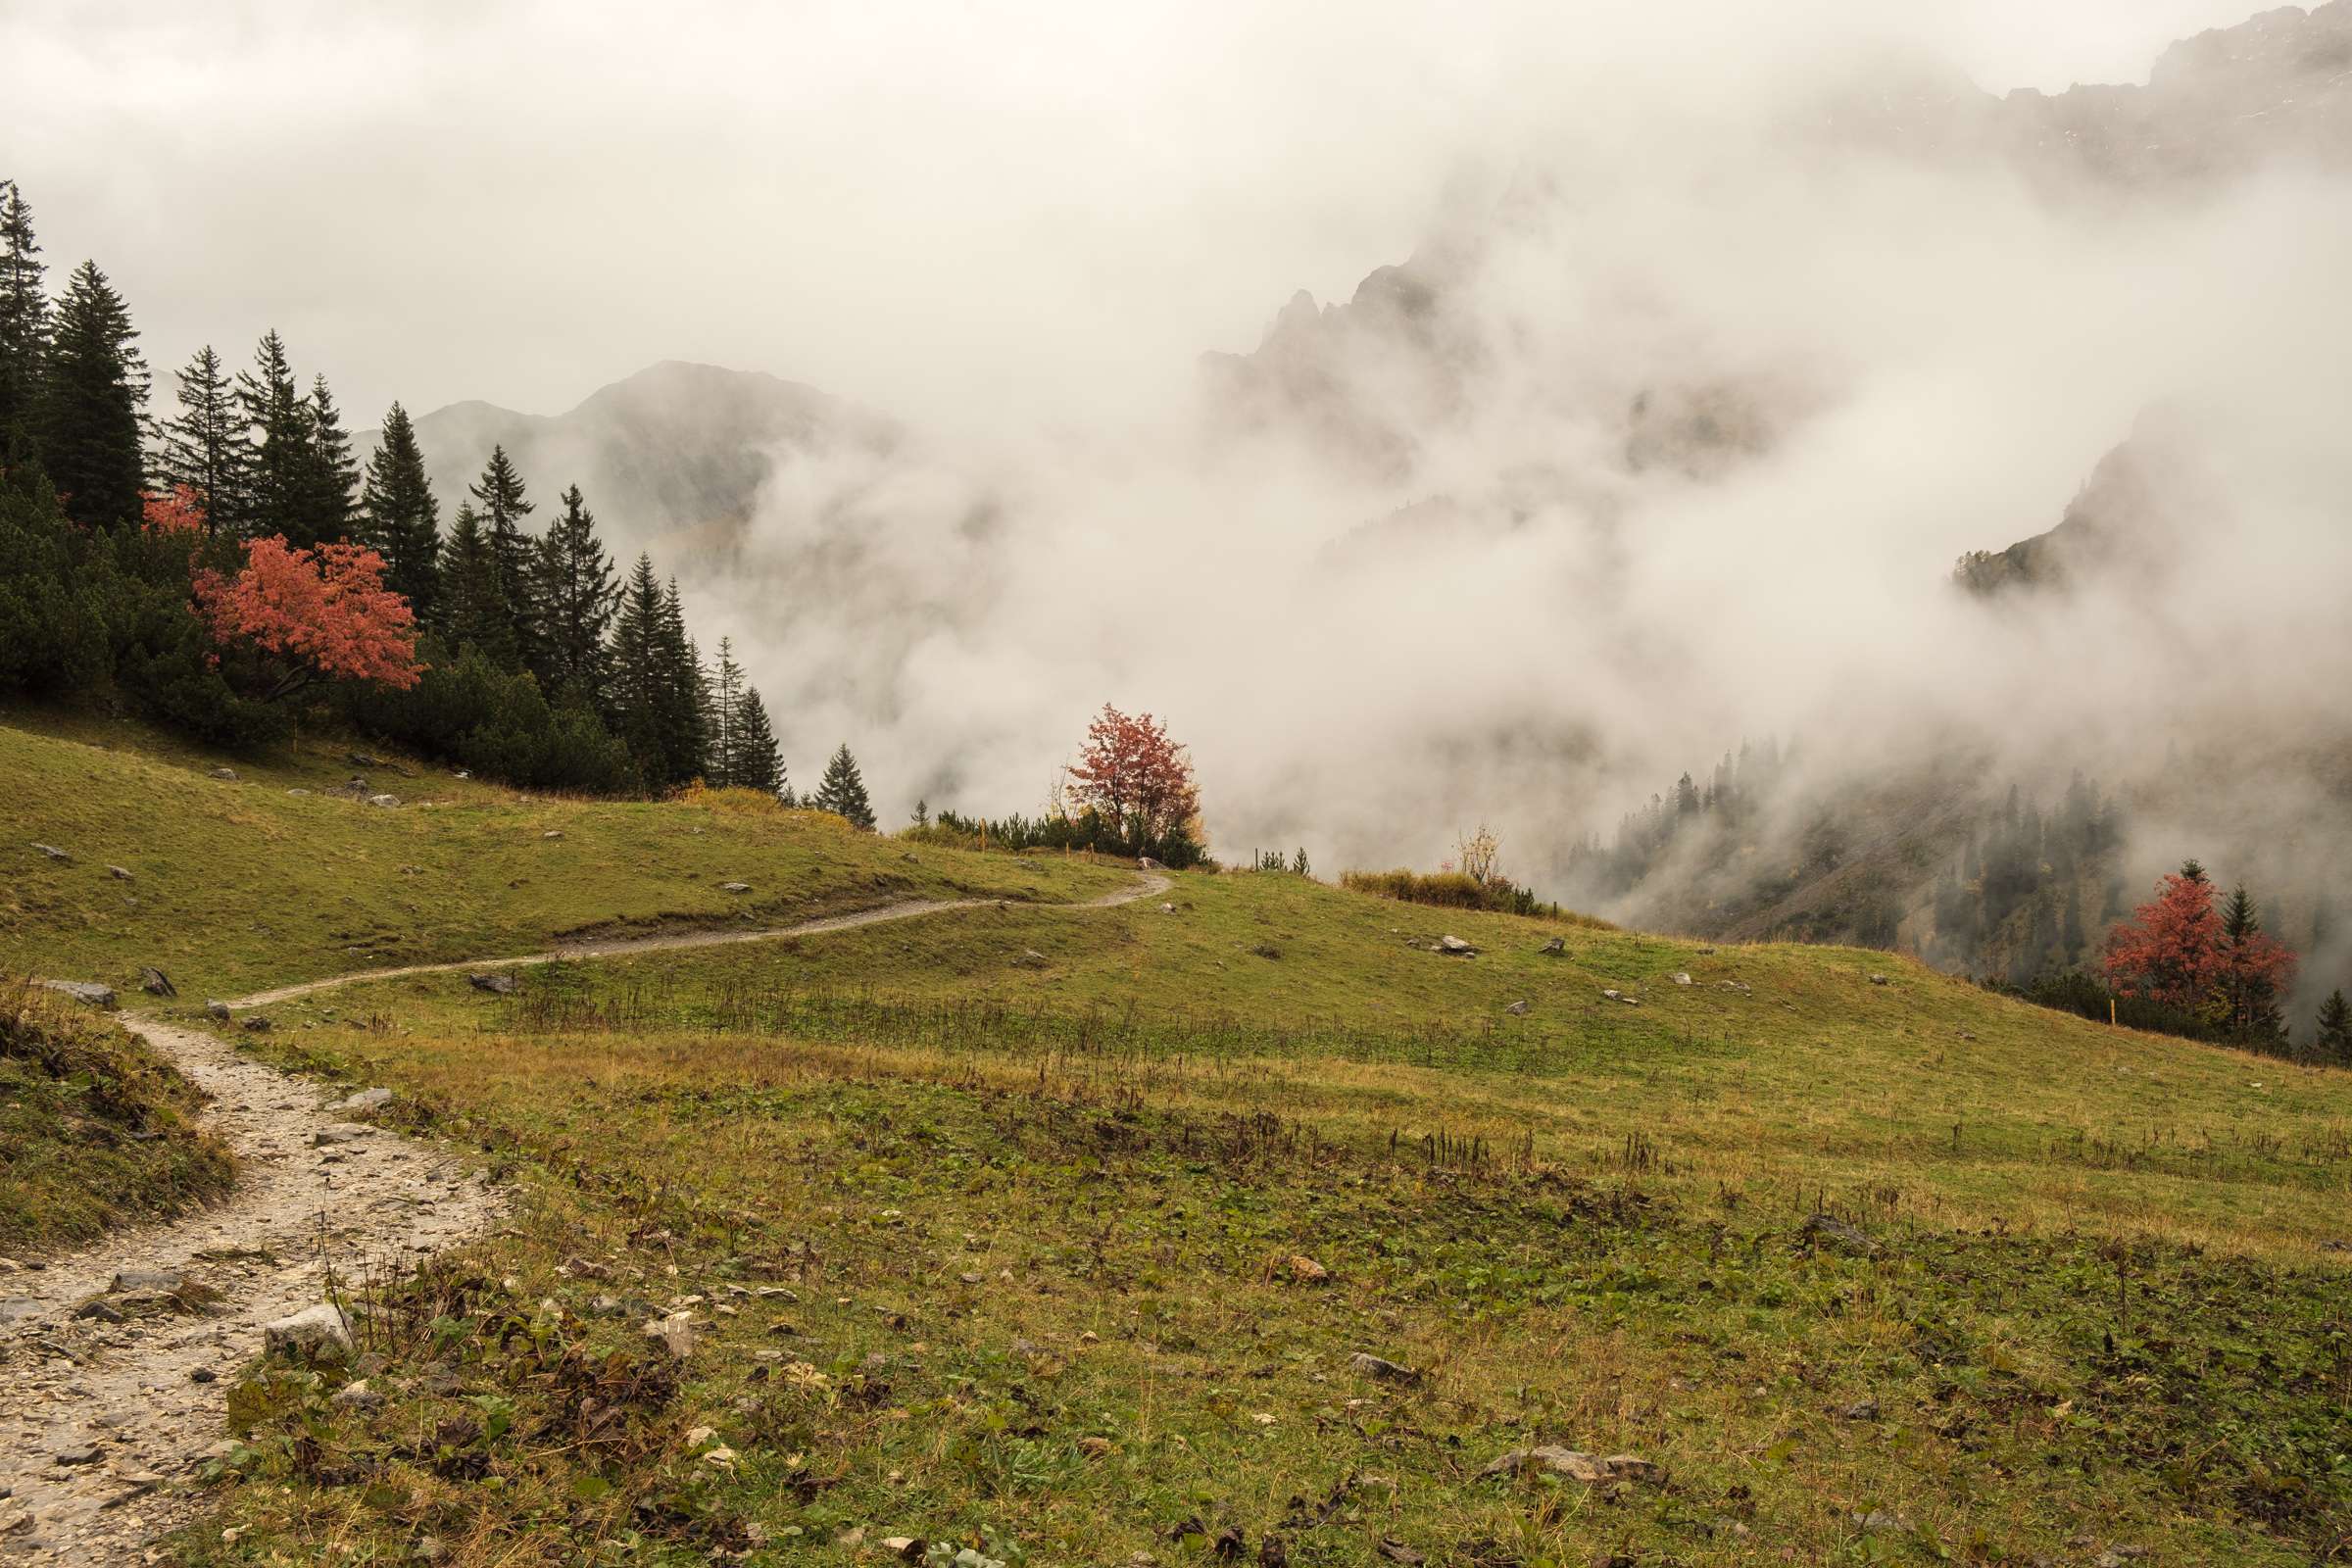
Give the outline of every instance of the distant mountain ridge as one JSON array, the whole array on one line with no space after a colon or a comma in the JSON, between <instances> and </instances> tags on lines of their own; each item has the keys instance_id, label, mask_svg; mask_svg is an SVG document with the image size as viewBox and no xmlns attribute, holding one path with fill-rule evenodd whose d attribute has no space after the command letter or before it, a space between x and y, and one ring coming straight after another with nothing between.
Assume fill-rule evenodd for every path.
<instances>
[{"instance_id":1,"label":"distant mountain ridge","mask_svg":"<svg viewBox=\"0 0 2352 1568\"><path fill-rule=\"evenodd\" d=\"M544 509L565 486L577 482L612 539L633 553L679 534L723 534L747 524L779 460L845 448L884 454L899 442L902 433L892 421L817 389L760 372L666 360L596 391L565 413L550 416L520 413L478 400L460 402L415 416L416 432L446 519L464 500L494 446L504 445ZM368 431L357 439L363 455L373 449L381 432Z\"/></svg>"}]
</instances>

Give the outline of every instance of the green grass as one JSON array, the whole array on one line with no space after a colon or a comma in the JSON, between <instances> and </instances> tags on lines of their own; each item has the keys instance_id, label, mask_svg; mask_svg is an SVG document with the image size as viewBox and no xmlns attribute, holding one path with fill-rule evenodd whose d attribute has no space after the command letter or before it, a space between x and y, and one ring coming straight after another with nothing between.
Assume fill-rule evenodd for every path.
<instances>
[{"instance_id":1,"label":"green grass","mask_svg":"<svg viewBox=\"0 0 2352 1568\"><path fill-rule=\"evenodd\" d=\"M886 1563L896 1536L1010 1563L1588 1564L2081 1562L2138 1547L2154 1562L2300 1564L2352 1551L2352 1296L2339 1244L2352 1232L2352 1076L2097 1025L2001 999L1886 955L1791 946L1725 947L1383 902L1284 875L1184 875L1168 897L1111 909L976 908L828 935L530 969L503 1000L446 974L380 980L282 1003L252 1050L337 1084L389 1083L412 1129L476 1150L519 1199L503 1230L363 1302L364 1351L380 1409L330 1404L343 1375L263 1366L229 1397L238 1448L217 1468L217 1511L172 1544L186 1562ZM712 807L528 803L488 791L435 811L270 819L357 865L380 830L439 879L432 943L514 952L596 921L725 918L704 882L760 853L797 912L875 901L877 873L1066 898L1119 885L1121 870L926 851ZM280 958L233 930L243 885L188 960L257 984L355 965L323 947ZM1650 1459L1663 1475L1616 1487L1484 1473L1505 1451L1544 1443ZM74 941L134 962L120 918L100 907L81 923L43 915L11 935L34 966ZM600 851L568 873L526 875L544 810ZM639 1330L671 1309L693 1314L700 1345L677 1361ZM138 802L203 771L135 759ZM1359 1350L1420 1370L1409 1386L1355 1372ZM1868 1237L1857 1250L1806 1227L1824 1209ZM84 810L126 809L122 792L93 777ZM1470 960L1426 951L1446 933L1482 948ZM624 839L650 874L614 878ZM214 826L192 857L243 841Z\"/></svg>"},{"instance_id":2,"label":"green grass","mask_svg":"<svg viewBox=\"0 0 2352 1568\"><path fill-rule=\"evenodd\" d=\"M0 1254L19 1261L46 1256L126 1222L167 1216L225 1193L235 1176L228 1151L190 1120L200 1098L194 1087L122 1027L81 1005L18 985L0 987Z\"/></svg>"},{"instance_id":3,"label":"green grass","mask_svg":"<svg viewBox=\"0 0 2352 1568\"><path fill-rule=\"evenodd\" d=\"M722 797L702 806L527 797L414 763L407 779L383 766L367 771L372 785L405 803L387 809L327 793L354 773L342 741L312 738L261 760L234 760L235 782L210 777L222 760L160 745L146 728L21 711L0 735L0 971L134 983L141 963L162 967L188 997L237 996L265 986L360 969L536 951L563 935L740 923L778 923L907 899L975 896L1060 901L1121 886L1121 872L1081 862L906 849L815 814L748 809ZM56 862L30 847L38 842L69 852L71 863ZM746 896L720 890L728 880L750 884Z\"/></svg>"}]
</instances>

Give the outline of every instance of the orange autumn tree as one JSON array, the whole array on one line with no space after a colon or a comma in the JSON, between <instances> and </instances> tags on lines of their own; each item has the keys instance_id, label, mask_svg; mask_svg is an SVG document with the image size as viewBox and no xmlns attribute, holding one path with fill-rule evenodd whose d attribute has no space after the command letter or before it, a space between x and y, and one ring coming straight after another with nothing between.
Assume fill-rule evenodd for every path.
<instances>
[{"instance_id":1,"label":"orange autumn tree","mask_svg":"<svg viewBox=\"0 0 2352 1568\"><path fill-rule=\"evenodd\" d=\"M275 701L321 680L347 679L408 690L418 681L414 613L405 598L383 586L384 562L374 551L346 543L324 543L309 549L291 546L280 536L254 539L244 547L245 564L231 576L209 568L196 572L193 584L197 610L219 644L255 655L261 700Z\"/></svg>"},{"instance_id":2,"label":"orange autumn tree","mask_svg":"<svg viewBox=\"0 0 2352 1568\"><path fill-rule=\"evenodd\" d=\"M1091 808L1138 853L1151 853L1190 827L1199 810L1199 792L1186 748L1172 741L1164 725L1148 713L1130 716L1107 703L1092 722L1078 761L1067 769L1068 792L1079 806Z\"/></svg>"},{"instance_id":3,"label":"orange autumn tree","mask_svg":"<svg viewBox=\"0 0 2352 1568\"><path fill-rule=\"evenodd\" d=\"M182 484L168 493L142 492L143 527L149 535L161 538L187 536L199 539L206 534L206 511L200 494L193 486Z\"/></svg>"}]
</instances>

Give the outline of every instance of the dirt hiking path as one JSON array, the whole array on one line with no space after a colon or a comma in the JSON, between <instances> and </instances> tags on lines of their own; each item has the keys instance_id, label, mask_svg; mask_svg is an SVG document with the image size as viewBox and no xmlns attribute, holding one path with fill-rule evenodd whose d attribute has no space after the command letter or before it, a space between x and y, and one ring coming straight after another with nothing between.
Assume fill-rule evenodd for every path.
<instances>
[{"instance_id":1,"label":"dirt hiking path","mask_svg":"<svg viewBox=\"0 0 2352 1568\"><path fill-rule=\"evenodd\" d=\"M208 1128L228 1143L242 1164L239 1186L225 1202L165 1224L120 1233L73 1255L0 1274L0 1560L95 1566L161 1560L146 1544L194 1515L202 1502L178 1486L190 1470L225 1448L221 1396L262 1345L264 1325L323 1301L330 1265L338 1289L406 1273L423 1258L480 1233L505 1211L505 1197L476 1169L438 1147L369 1125L313 1084L242 1057L228 1044L205 1032L127 1012L119 1018L209 1096ZM419 973L486 970L832 932L1001 902L977 900L918 901L759 931L690 933L573 944L533 955L366 971L259 992L232 1004L251 1008L356 982ZM1167 891L1169 878L1147 871L1128 889L1055 909L1108 908Z\"/></svg>"}]
</instances>

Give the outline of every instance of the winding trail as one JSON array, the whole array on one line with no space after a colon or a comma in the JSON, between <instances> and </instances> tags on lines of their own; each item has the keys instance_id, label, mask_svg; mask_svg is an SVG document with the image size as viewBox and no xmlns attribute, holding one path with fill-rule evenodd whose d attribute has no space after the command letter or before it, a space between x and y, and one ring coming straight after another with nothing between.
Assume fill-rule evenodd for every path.
<instances>
[{"instance_id":1,"label":"winding trail","mask_svg":"<svg viewBox=\"0 0 2352 1568\"><path fill-rule=\"evenodd\" d=\"M423 1258L477 1235L505 1213L507 1199L478 1169L439 1147L372 1126L328 1103L318 1086L248 1059L211 1033L126 1012L119 1020L185 1073L210 1099L205 1124L231 1146L242 1165L239 1186L225 1202L168 1223L119 1233L78 1253L0 1274L0 1560L81 1565L145 1563L147 1543L193 1516L201 1501L176 1483L209 1456L224 1451L221 1395L261 1346L263 1325L322 1300L330 1268L339 1288L400 1275ZM471 972L820 934L1004 903L993 899L913 901L764 930L688 933L571 944L524 956L362 971L263 991L231 1004L250 1008L354 983L420 973ZM219 1296L198 1312L175 1311L161 1286L117 1277L141 1273L176 1277ZM1145 871L1132 886L1090 901L1035 908L1111 908L1169 890L1168 877Z\"/></svg>"}]
</instances>

